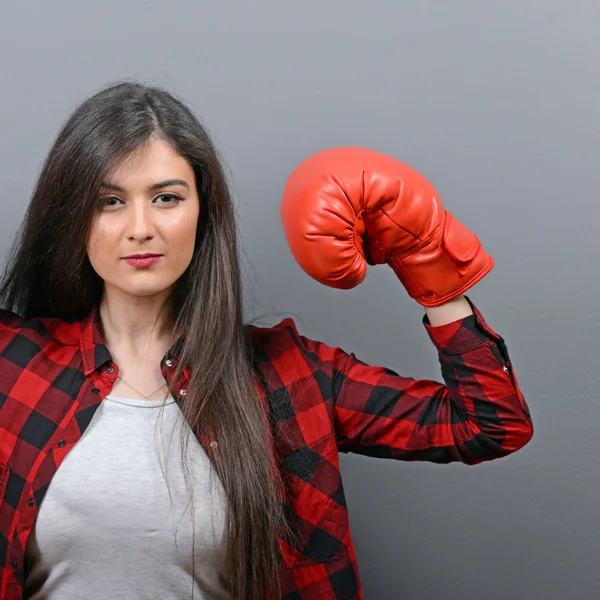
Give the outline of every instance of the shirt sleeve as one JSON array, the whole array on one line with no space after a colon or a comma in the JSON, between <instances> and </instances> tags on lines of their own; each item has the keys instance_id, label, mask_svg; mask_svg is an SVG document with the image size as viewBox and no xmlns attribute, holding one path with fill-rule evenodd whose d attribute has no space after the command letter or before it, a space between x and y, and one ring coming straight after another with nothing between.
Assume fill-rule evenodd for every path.
<instances>
[{"instance_id":1,"label":"shirt sleeve","mask_svg":"<svg viewBox=\"0 0 600 600\"><path fill-rule=\"evenodd\" d=\"M300 336L300 343L309 354L323 364L322 372L331 373L334 425L339 451L409 461L427 461L437 463L460 462L471 465L505 456L525 446L534 434L529 408L523 397L503 338L490 328L477 308L471 303L474 314L446 325L434 327L424 317L424 326L438 353L443 382L405 377L388 368L365 364L352 353Z\"/></svg>"}]
</instances>

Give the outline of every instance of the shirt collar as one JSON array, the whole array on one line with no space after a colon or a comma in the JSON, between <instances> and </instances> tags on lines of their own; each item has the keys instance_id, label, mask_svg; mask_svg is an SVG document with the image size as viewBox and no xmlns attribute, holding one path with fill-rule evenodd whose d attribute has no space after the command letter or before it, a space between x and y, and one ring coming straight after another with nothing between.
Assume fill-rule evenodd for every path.
<instances>
[{"instance_id":1,"label":"shirt collar","mask_svg":"<svg viewBox=\"0 0 600 600\"><path fill-rule=\"evenodd\" d=\"M113 359L102 337L99 326L99 310L95 306L90 313L81 321L80 347L86 376L90 375L93 371L98 370L105 364Z\"/></svg>"},{"instance_id":2,"label":"shirt collar","mask_svg":"<svg viewBox=\"0 0 600 600\"><path fill-rule=\"evenodd\" d=\"M96 370L100 370L106 363L111 361L112 357L105 343L100 331L99 322L99 312L98 307L94 307L86 317L81 322L80 345L86 377ZM168 359L179 359L182 347L182 339L175 342L168 351L162 362Z\"/></svg>"}]
</instances>

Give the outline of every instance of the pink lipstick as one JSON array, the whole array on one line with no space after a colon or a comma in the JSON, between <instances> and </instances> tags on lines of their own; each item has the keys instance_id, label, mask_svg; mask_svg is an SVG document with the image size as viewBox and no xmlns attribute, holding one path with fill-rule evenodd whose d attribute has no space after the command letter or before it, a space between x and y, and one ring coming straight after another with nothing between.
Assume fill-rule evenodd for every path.
<instances>
[{"instance_id":1,"label":"pink lipstick","mask_svg":"<svg viewBox=\"0 0 600 600\"><path fill-rule=\"evenodd\" d=\"M163 255L157 254L137 254L133 255L127 256L123 258L129 265L139 268L149 267L157 263Z\"/></svg>"}]
</instances>

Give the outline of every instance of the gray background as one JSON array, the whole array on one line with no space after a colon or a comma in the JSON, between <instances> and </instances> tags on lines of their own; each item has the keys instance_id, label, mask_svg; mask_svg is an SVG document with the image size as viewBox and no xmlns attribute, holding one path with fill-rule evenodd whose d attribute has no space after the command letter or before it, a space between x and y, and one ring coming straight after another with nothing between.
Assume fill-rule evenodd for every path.
<instances>
[{"instance_id":1,"label":"gray background","mask_svg":"<svg viewBox=\"0 0 600 600\"><path fill-rule=\"evenodd\" d=\"M4 253L24 211L39 167L59 126L76 104L109 81L128 77L158 83L183 96L210 128L227 160L235 187L246 254L249 314L290 312L307 334L414 377L439 378L438 360L421 324L422 309L409 299L388 268L371 269L365 283L351 292L333 291L312 281L296 266L287 248L279 220L279 199L287 175L305 156L329 146L351 144L370 146L412 164L435 183L448 209L478 234L498 265L470 294L492 326L506 338L523 390L533 412L536 433L526 449L506 459L477 467L398 463L343 456L343 469L364 589L367 600L506 599L591 599L600 597L598 490L600 481L598 383L598 209L600 118L600 4L595 0L471 0L220 1L56 0L2 3L0 69L1 74L0 115L1 249Z\"/></svg>"}]
</instances>

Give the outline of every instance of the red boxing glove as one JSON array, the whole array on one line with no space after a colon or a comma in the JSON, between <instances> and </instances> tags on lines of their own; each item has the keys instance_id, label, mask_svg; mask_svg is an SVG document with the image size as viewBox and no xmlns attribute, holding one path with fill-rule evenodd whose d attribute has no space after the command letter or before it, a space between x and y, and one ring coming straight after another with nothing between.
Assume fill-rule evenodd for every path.
<instances>
[{"instance_id":1,"label":"red boxing glove","mask_svg":"<svg viewBox=\"0 0 600 600\"><path fill-rule=\"evenodd\" d=\"M478 238L444 209L433 185L414 169L390 156L366 148L342 147L322 151L303 161L289 176L282 198L281 215L284 231L293 256L301 268L310 276L324 285L341 289L350 289L361 283L366 275L367 265L389 264L412 298L425 307L438 306L462 294L480 280L492 269L494 262L482 247Z\"/></svg>"}]
</instances>

